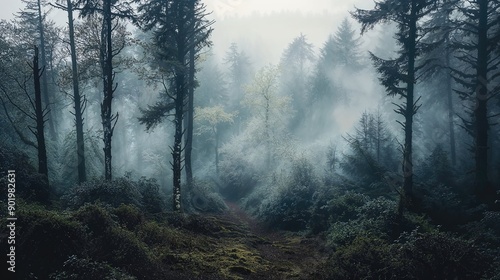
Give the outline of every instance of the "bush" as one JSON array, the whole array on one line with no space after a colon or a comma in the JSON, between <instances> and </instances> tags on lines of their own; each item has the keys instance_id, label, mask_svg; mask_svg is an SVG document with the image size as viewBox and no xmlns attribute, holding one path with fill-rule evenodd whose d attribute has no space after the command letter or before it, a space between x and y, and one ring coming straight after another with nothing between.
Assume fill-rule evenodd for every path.
<instances>
[{"instance_id":1,"label":"bush","mask_svg":"<svg viewBox=\"0 0 500 280\"><path fill-rule=\"evenodd\" d=\"M127 177L115 179L111 181L95 179L73 187L69 192L62 197L62 199L66 206L72 209L76 209L82 206L86 203L91 203L100 202L114 207L118 207L122 204L128 204L133 205L140 209L150 213L157 213L164 210L164 199L160 193L158 184L155 179L147 179L143 177L136 182Z\"/></svg>"},{"instance_id":2,"label":"bush","mask_svg":"<svg viewBox=\"0 0 500 280\"><path fill-rule=\"evenodd\" d=\"M397 216L396 209L396 202L381 197L373 200L365 200L364 204L354 209L356 213L356 219L348 218L347 221L344 215L344 219L334 220L330 227L328 234L328 241L331 245L340 246L352 242L356 237L363 236L376 236L381 239L390 240L391 233L393 232ZM363 196L354 196L350 193L347 197L355 198L360 204L363 200ZM346 217L351 217L352 213L351 213Z\"/></svg>"},{"instance_id":3,"label":"bush","mask_svg":"<svg viewBox=\"0 0 500 280\"><path fill-rule=\"evenodd\" d=\"M63 197L69 207L75 209L80 207L87 203L101 202L117 208L120 204L132 204L142 208L142 195L136 187L131 181L124 178L119 178L111 181L94 179L72 188L68 194Z\"/></svg>"},{"instance_id":4,"label":"bush","mask_svg":"<svg viewBox=\"0 0 500 280\"><path fill-rule=\"evenodd\" d=\"M7 170L15 170L16 182L19 182L16 191L16 196L21 197L27 201L32 202L38 202L44 204L48 204L51 195L51 191L47 177L37 172L37 171L32 165L28 157L25 153L16 151L16 148L11 149L0 147L0 164L3 168L0 172L0 191L3 193L7 193Z\"/></svg>"},{"instance_id":5,"label":"bush","mask_svg":"<svg viewBox=\"0 0 500 280\"><path fill-rule=\"evenodd\" d=\"M227 210L227 206L221 196L215 190L214 185L206 181L194 181L192 187L185 196L183 196L187 199L183 202L190 206L184 208L188 208L192 207L195 211L199 212L208 213L221 213Z\"/></svg>"},{"instance_id":6,"label":"bush","mask_svg":"<svg viewBox=\"0 0 500 280\"><path fill-rule=\"evenodd\" d=\"M116 216L119 223L121 225L129 230L133 230L138 226L143 223L144 219L144 217L140 210L136 207L132 205L128 205L122 204L117 208L113 209L112 212Z\"/></svg>"},{"instance_id":7,"label":"bush","mask_svg":"<svg viewBox=\"0 0 500 280\"><path fill-rule=\"evenodd\" d=\"M358 236L351 242L338 248L324 265L317 278L330 279L481 279L490 275L491 259L479 251L473 243L442 233L430 233L420 234L415 231L402 235L396 242L392 243L370 236Z\"/></svg>"},{"instance_id":8,"label":"bush","mask_svg":"<svg viewBox=\"0 0 500 280\"><path fill-rule=\"evenodd\" d=\"M311 208L313 204L313 195L315 191L320 185L320 181L316 176L312 164L305 159L300 159L293 163L292 169L290 175L284 182L284 186L278 186L276 193L271 195L268 199L264 201L259 212L260 217L269 224L287 230L297 231L306 229L307 224L311 217Z\"/></svg>"},{"instance_id":9,"label":"bush","mask_svg":"<svg viewBox=\"0 0 500 280\"><path fill-rule=\"evenodd\" d=\"M69 259L65 261L63 266L63 270L53 274L50 277L50 279L55 280L85 280L92 279L115 280L133 280L137 278L127 274L120 270L111 266L104 262L99 262L84 258L80 258L75 255L71 255Z\"/></svg>"},{"instance_id":10,"label":"bush","mask_svg":"<svg viewBox=\"0 0 500 280\"><path fill-rule=\"evenodd\" d=\"M351 191L343 192L336 188L330 187L322 187L316 191L313 197L314 201L312 208L311 217L308 225L312 232L313 233L319 233L328 230L331 223L338 222L346 222L352 219L355 219L357 215L357 208L365 204L369 199L368 197L362 194Z\"/></svg>"},{"instance_id":11,"label":"bush","mask_svg":"<svg viewBox=\"0 0 500 280\"><path fill-rule=\"evenodd\" d=\"M16 230L18 234L17 244L16 251L21 253L16 254L16 271L19 279L30 279L30 274L41 279L45 279L58 268L62 266L69 256L81 253L85 251L85 245L88 241L87 235L82 226L65 215L60 213L49 211L41 207L28 204L21 204L17 213Z\"/></svg>"},{"instance_id":12,"label":"bush","mask_svg":"<svg viewBox=\"0 0 500 280\"><path fill-rule=\"evenodd\" d=\"M258 182L256 175L257 171L250 162L246 160L244 154L240 157L229 154L226 154L223 161L221 161L219 174L222 184L220 188L220 193L227 199L234 201L236 201L246 196L253 191Z\"/></svg>"},{"instance_id":13,"label":"bush","mask_svg":"<svg viewBox=\"0 0 500 280\"><path fill-rule=\"evenodd\" d=\"M142 196L142 203L144 210L150 213L157 213L161 212L165 210L165 205L166 205L164 196L160 192L160 187L156 180L157 179L152 178L148 179L142 176L136 184L137 187Z\"/></svg>"}]
</instances>

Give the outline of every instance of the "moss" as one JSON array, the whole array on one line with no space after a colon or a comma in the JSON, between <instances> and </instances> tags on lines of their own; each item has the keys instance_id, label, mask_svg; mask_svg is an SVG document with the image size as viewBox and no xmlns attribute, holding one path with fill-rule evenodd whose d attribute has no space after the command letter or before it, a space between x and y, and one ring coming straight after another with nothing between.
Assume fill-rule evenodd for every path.
<instances>
[{"instance_id":1,"label":"moss","mask_svg":"<svg viewBox=\"0 0 500 280\"><path fill-rule=\"evenodd\" d=\"M17 253L18 258L16 261L20 279L26 279L30 273L40 279L47 279L49 274L54 272L57 268L62 266L69 256L85 252L85 245L88 240L84 229L79 223L72 221L67 213L60 213L53 211L49 211L42 207L30 204L25 204L17 210L16 233L17 233L16 240L16 250L23 253Z\"/></svg>"},{"instance_id":2,"label":"moss","mask_svg":"<svg viewBox=\"0 0 500 280\"><path fill-rule=\"evenodd\" d=\"M112 212L116 216L119 223L121 225L126 228L130 230L133 230L141 224L143 223L144 219L144 217L142 213L137 207L133 205L128 205L122 204L117 208L113 209Z\"/></svg>"}]
</instances>

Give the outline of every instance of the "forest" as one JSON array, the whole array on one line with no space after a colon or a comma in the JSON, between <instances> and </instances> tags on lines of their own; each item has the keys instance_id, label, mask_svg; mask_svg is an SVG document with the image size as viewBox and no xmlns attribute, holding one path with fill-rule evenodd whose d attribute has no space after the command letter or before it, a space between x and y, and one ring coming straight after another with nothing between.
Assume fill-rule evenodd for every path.
<instances>
[{"instance_id":1,"label":"forest","mask_svg":"<svg viewBox=\"0 0 500 280\"><path fill-rule=\"evenodd\" d=\"M250 0L21 0L17 12L0 20L0 236L4 265L0 279L483 279L500 279L500 0L351 0L348 10L309 12L282 10L241 14L226 12L239 6L248 10ZM310 0L312 5L329 1Z\"/></svg>"}]
</instances>

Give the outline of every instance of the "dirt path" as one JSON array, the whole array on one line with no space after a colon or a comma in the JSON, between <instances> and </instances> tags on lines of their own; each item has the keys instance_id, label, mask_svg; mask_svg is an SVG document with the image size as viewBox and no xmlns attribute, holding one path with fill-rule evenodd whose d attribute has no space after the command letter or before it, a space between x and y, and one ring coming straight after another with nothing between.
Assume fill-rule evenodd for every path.
<instances>
[{"instance_id":1,"label":"dirt path","mask_svg":"<svg viewBox=\"0 0 500 280\"><path fill-rule=\"evenodd\" d=\"M231 202L226 202L229 208L229 212L226 217L232 222L248 229L249 237L256 238L259 242L247 243L257 251L260 257L271 265L269 271L254 275L255 277L248 276L247 279L310 279L318 265L326 259L326 254L324 248L323 242L315 238L309 238L301 235L288 232L266 230L259 221L249 215L236 204Z\"/></svg>"}]
</instances>

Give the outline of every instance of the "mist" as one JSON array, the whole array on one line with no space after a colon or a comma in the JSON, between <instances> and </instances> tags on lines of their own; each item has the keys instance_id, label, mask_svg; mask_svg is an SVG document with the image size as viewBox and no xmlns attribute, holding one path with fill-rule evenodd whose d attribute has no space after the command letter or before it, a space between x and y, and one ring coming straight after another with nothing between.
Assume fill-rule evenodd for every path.
<instances>
[{"instance_id":1,"label":"mist","mask_svg":"<svg viewBox=\"0 0 500 280\"><path fill-rule=\"evenodd\" d=\"M7 257L18 266L20 278L61 279L431 279L497 279L499 275L500 128L496 124L500 110L499 86L498 1L451 1L307 1L221 0L75 1L26 1L11 3L0 12L0 117L1 216L19 216L18 231L0 227L0 235L21 239ZM68 23L68 16L74 17L74 26Z\"/></svg>"}]
</instances>

